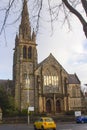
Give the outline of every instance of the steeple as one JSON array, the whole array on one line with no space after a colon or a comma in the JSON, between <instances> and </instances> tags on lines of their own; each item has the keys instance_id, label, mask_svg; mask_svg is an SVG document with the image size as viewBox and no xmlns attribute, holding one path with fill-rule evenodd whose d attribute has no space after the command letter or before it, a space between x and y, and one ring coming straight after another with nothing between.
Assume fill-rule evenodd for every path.
<instances>
[{"instance_id":1,"label":"steeple","mask_svg":"<svg viewBox=\"0 0 87 130\"><path fill-rule=\"evenodd\" d=\"M36 41L36 36L33 28L32 36L32 40L35 41Z\"/></svg>"},{"instance_id":2,"label":"steeple","mask_svg":"<svg viewBox=\"0 0 87 130\"><path fill-rule=\"evenodd\" d=\"M31 29L29 20L29 16L27 4L27 0L24 0L23 3L22 15L21 22L19 30L19 37L25 40L31 40Z\"/></svg>"}]
</instances>

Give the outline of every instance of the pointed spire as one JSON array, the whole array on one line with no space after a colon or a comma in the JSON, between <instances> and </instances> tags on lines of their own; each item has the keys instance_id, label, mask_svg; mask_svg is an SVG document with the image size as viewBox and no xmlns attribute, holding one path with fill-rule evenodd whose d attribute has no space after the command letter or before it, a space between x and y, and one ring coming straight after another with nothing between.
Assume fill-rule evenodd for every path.
<instances>
[{"instance_id":1,"label":"pointed spire","mask_svg":"<svg viewBox=\"0 0 87 130\"><path fill-rule=\"evenodd\" d=\"M18 35L16 33L15 44L15 48L18 43L18 39L19 41Z\"/></svg>"},{"instance_id":2,"label":"pointed spire","mask_svg":"<svg viewBox=\"0 0 87 130\"><path fill-rule=\"evenodd\" d=\"M23 3L22 15L20 28L19 29L19 34L21 37L21 38L30 40L31 38L31 29L29 20L29 16L27 4L27 0L24 0Z\"/></svg>"},{"instance_id":3,"label":"pointed spire","mask_svg":"<svg viewBox=\"0 0 87 130\"><path fill-rule=\"evenodd\" d=\"M36 36L33 28L32 39L34 42L36 40Z\"/></svg>"}]
</instances>

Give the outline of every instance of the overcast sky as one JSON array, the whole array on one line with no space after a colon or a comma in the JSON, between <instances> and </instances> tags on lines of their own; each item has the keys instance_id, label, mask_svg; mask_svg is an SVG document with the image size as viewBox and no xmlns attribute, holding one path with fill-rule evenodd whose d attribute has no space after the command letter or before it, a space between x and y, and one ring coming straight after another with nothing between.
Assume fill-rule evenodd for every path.
<instances>
[{"instance_id":1,"label":"overcast sky","mask_svg":"<svg viewBox=\"0 0 87 130\"><path fill-rule=\"evenodd\" d=\"M61 24L62 23L57 22L54 24L53 33L50 27L51 26L44 22L44 25L42 29L38 33L36 41L38 45L37 47L38 55L38 62L40 62L50 55L48 54L52 53L53 55L63 67L69 74L74 74L75 72L82 83L83 84L87 83L87 41L84 34L82 27L78 19L73 16L73 20L71 22L72 26L72 30L69 30L67 26L66 25L62 27ZM15 24L17 25L10 26L7 28L6 33L6 40L5 42L4 32L1 34L4 34L0 36L0 79L12 79L13 59L13 49L15 44L15 40L16 32L18 32L18 27L19 25ZM1 13L0 12L0 18L4 16Z\"/></svg>"}]
</instances>

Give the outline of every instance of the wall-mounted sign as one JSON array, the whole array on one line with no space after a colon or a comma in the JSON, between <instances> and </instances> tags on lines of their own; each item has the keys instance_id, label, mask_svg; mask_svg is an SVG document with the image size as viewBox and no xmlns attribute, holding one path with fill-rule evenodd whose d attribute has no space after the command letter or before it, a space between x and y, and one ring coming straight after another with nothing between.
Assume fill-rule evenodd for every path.
<instances>
[{"instance_id":1,"label":"wall-mounted sign","mask_svg":"<svg viewBox=\"0 0 87 130\"><path fill-rule=\"evenodd\" d=\"M30 111L34 111L34 107L28 107L28 113Z\"/></svg>"},{"instance_id":2,"label":"wall-mounted sign","mask_svg":"<svg viewBox=\"0 0 87 130\"><path fill-rule=\"evenodd\" d=\"M81 111L75 111L75 117L80 116L81 116Z\"/></svg>"}]
</instances>

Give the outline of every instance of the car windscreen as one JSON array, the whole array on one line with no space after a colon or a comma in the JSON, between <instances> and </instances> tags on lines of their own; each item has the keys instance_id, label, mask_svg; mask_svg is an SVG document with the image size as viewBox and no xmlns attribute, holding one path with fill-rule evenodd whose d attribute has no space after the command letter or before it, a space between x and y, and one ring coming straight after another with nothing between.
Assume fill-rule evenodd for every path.
<instances>
[{"instance_id":1,"label":"car windscreen","mask_svg":"<svg viewBox=\"0 0 87 130\"><path fill-rule=\"evenodd\" d=\"M52 122L54 120L52 118L48 118L44 120L47 122Z\"/></svg>"}]
</instances>

